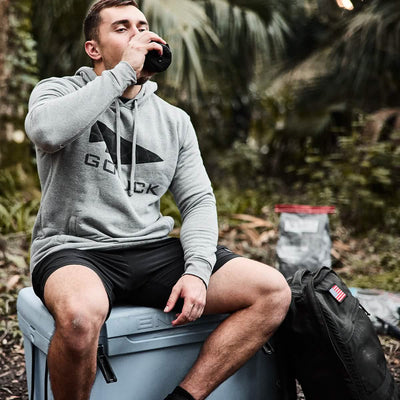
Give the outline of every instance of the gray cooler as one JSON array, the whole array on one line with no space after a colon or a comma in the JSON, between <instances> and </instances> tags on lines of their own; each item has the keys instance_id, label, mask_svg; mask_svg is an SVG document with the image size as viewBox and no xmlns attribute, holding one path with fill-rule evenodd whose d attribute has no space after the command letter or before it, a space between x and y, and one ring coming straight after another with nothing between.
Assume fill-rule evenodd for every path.
<instances>
[{"instance_id":1,"label":"gray cooler","mask_svg":"<svg viewBox=\"0 0 400 400\"><path fill-rule=\"evenodd\" d=\"M92 391L91 400L162 400L179 383L195 360L202 344L207 337L227 315L206 316L185 326L172 327L171 322L174 318L174 313L167 314L154 308L120 306L113 309L100 334L97 376ZM46 391L49 399L53 399L47 377L46 364L46 357L50 340L54 330L54 320L31 288L24 288L19 293L17 305L19 325L23 333L28 386L30 400L44 400ZM213 392L207 399L214 400L278 400L277 377L274 354L267 354L261 350L237 372ZM30 396L33 387L34 399Z\"/></svg>"}]
</instances>

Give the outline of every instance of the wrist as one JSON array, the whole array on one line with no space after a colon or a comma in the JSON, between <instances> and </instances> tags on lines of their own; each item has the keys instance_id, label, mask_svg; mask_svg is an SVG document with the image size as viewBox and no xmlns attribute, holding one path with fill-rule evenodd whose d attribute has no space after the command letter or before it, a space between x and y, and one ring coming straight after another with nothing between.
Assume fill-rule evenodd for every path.
<instances>
[{"instance_id":1,"label":"wrist","mask_svg":"<svg viewBox=\"0 0 400 400\"><path fill-rule=\"evenodd\" d=\"M202 278L195 274L187 272L185 272L182 276L182 277L187 276L192 276L196 278L201 281L204 285L206 289L208 288L206 283Z\"/></svg>"}]
</instances>

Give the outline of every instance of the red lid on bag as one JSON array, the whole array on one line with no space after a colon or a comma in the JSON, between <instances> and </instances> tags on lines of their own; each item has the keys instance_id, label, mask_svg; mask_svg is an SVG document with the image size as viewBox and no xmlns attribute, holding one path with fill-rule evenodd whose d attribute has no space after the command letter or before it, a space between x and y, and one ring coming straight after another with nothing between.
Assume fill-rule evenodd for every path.
<instances>
[{"instance_id":1,"label":"red lid on bag","mask_svg":"<svg viewBox=\"0 0 400 400\"><path fill-rule=\"evenodd\" d=\"M278 204L279 205L275 205L275 212L279 213L280 212L291 213L314 214L331 214L335 212L335 207L333 206L320 206L300 205Z\"/></svg>"}]
</instances>

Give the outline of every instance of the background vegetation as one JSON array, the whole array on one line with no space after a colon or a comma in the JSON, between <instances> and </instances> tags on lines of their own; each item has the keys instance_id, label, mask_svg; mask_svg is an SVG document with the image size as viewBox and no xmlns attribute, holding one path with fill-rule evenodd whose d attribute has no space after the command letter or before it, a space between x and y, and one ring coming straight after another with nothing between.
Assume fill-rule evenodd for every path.
<instances>
[{"instance_id":1,"label":"background vegetation","mask_svg":"<svg viewBox=\"0 0 400 400\"><path fill-rule=\"evenodd\" d=\"M153 29L168 41L173 51L173 63L167 72L156 77L160 95L190 113L197 131L205 163L215 188L220 216L220 240L236 251L271 264L275 264L275 247L278 237L279 215L273 212L276 203L293 203L336 206L337 213L331 216L332 253L333 265L349 285L378 288L400 292L400 69L400 8L396 0L138 0ZM84 52L81 24L91 0L0 0L0 344L0 364L3 371L0 398L4 393L26 399L21 338L16 318L16 299L19 288L29 285L29 245L32 226L40 203L40 189L36 173L34 149L25 136L24 123L29 95L36 82L50 76L72 75L82 64L91 65ZM179 230L179 214L169 194L162 204L164 212L174 216ZM391 342L389 358L398 369L399 342Z\"/></svg>"},{"instance_id":2,"label":"background vegetation","mask_svg":"<svg viewBox=\"0 0 400 400\"><path fill-rule=\"evenodd\" d=\"M350 284L400 291L400 73L400 10L397 0L290 0L140 0L140 6L149 20L151 27L169 42L173 51L173 63L167 72L156 77L161 96L186 110L191 116L197 131L205 163L215 187L220 217L221 239L240 252L273 264L279 216L272 211L275 203L294 203L336 206L337 212L331 219L334 264ZM50 76L71 75L82 64L90 64L83 51L81 24L90 0L0 0L0 283L1 308L7 316L15 312L15 293L20 286L29 282L28 270L30 233L40 200L39 182L36 175L34 150L25 136L23 124L30 92L37 81ZM162 209L175 217L179 227L179 214L168 195ZM0 334L7 332L13 318L1 321Z\"/></svg>"}]
</instances>

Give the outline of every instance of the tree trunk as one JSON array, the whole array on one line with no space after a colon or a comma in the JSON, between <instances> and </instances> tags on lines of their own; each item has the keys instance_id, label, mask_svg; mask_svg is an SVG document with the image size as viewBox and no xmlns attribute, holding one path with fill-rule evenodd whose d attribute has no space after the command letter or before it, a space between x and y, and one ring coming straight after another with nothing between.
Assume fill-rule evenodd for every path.
<instances>
[{"instance_id":1,"label":"tree trunk","mask_svg":"<svg viewBox=\"0 0 400 400\"><path fill-rule=\"evenodd\" d=\"M0 169L13 165L27 156L28 143L24 133L24 120L27 110L29 95L37 79L35 42L32 38L31 18L32 0L0 0Z\"/></svg>"},{"instance_id":2,"label":"tree trunk","mask_svg":"<svg viewBox=\"0 0 400 400\"><path fill-rule=\"evenodd\" d=\"M9 7L9 0L0 0L0 68L0 141L4 138L6 130L5 125L5 118L7 114L7 84L9 72L7 69L6 60L6 56L8 53L8 45L9 23L8 13Z\"/></svg>"}]
</instances>

